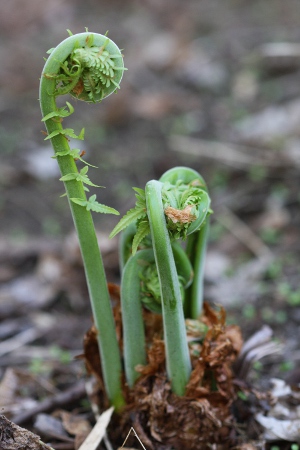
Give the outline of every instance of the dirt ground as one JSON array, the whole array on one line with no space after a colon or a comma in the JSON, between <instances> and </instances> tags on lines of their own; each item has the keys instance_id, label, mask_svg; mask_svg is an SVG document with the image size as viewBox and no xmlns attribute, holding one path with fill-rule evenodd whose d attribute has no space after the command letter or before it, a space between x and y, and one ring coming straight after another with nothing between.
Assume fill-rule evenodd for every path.
<instances>
[{"instance_id":1,"label":"dirt ground","mask_svg":"<svg viewBox=\"0 0 300 450\"><path fill-rule=\"evenodd\" d=\"M186 165L198 170L206 180L212 199L213 213L205 276L205 298L212 304L221 304L226 308L228 323L240 324L245 340L266 324L273 332L272 354L255 355L248 379L263 390L269 387L271 378L279 378L294 386L300 384L300 285L299 281L300 249L299 167L300 163L300 7L298 1L230 0L165 0L123 1L27 0L25 9L15 0L1 4L0 26L0 138L0 410L17 423L25 423L31 430L37 414L24 418L23 414L37 407L41 401L72 388L78 388L77 410L91 417L80 381L84 374L82 363L73 357L81 353L83 336L91 323L91 314L79 255L70 215L65 199L60 197L63 189L51 148L44 139L38 100L39 80L47 50L67 37L67 28L76 33L88 30L104 34L109 29L109 36L123 49L126 71L119 94L110 97L100 105L88 105L74 101L75 111L68 123L76 130L85 127L86 137L83 146L88 161L99 168L89 170L92 180L105 188L98 194L99 200L123 213L135 203L132 187L144 187L148 180L159 177L166 170L177 165ZM116 216L95 216L109 282L119 282L117 239L108 240L108 234L117 222ZM55 449L74 448L74 438L68 433L58 439L49 432L45 441L56 442ZM271 448L290 448L291 443L275 442ZM44 426L35 424L38 434Z\"/></svg>"}]
</instances>

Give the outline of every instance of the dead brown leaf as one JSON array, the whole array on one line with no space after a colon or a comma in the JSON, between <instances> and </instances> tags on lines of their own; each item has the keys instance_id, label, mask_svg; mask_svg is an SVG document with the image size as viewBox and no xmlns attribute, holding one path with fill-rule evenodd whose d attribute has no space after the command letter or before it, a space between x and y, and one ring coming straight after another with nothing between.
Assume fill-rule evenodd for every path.
<instances>
[{"instance_id":1,"label":"dead brown leaf","mask_svg":"<svg viewBox=\"0 0 300 450\"><path fill-rule=\"evenodd\" d=\"M80 416L62 410L57 413L60 417L62 419L62 423L64 428L67 432L75 437L75 450L79 448L81 444L82 444L89 434L91 430L91 427L89 422Z\"/></svg>"},{"instance_id":2,"label":"dead brown leaf","mask_svg":"<svg viewBox=\"0 0 300 450\"><path fill-rule=\"evenodd\" d=\"M194 205L187 205L184 209L180 210L172 207L171 206L167 207L164 211L166 215L173 223L178 223L176 222L183 223L190 223L196 220L196 216L193 214L191 214L191 210L193 209Z\"/></svg>"},{"instance_id":3,"label":"dead brown leaf","mask_svg":"<svg viewBox=\"0 0 300 450\"><path fill-rule=\"evenodd\" d=\"M124 382L124 389L127 405L121 416L115 415L110 426L110 436L117 441L124 437L132 425L148 450L156 450L161 442L166 448L197 450L208 450L208 443L225 450L231 448L235 435L231 405L236 396L232 366L242 346L242 339L239 326L226 326L226 313L223 307L216 311L205 303L202 324L193 327L193 337L196 341L198 356L192 351L196 348L191 345L191 354L193 369L185 396L179 397L173 393L166 374L165 357L161 318L158 322L155 315L149 313L145 314L147 340L148 344L148 365L137 368L142 375L130 391ZM101 410L108 404L104 393L95 328L93 327L85 336L85 360L89 372L95 375L99 383L98 404ZM121 330L121 316L117 297L114 312ZM115 287L110 286L111 293L118 297L119 293ZM206 325L207 333L203 334Z\"/></svg>"}]
</instances>

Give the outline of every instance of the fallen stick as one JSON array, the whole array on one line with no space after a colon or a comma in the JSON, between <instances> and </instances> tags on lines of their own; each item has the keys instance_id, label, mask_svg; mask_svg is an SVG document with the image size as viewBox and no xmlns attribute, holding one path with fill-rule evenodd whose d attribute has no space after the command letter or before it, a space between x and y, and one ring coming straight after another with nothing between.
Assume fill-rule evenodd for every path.
<instances>
[{"instance_id":1,"label":"fallen stick","mask_svg":"<svg viewBox=\"0 0 300 450\"><path fill-rule=\"evenodd\" d=\"M258 166L274 168L294 166L294 162L281 156L279 152L276 153L276 159L274 156L274 151L265 148L261 149L248 146L231 143L226 143L215 141L211 141L176 135L171 137L169 141L171 149L174 151L199 158L207 158L211 160L215 160L231 166L242 169L247 169L252 166ZM256 154L253 153L255 149Z\"/></svg>"},{"instance_id":2,"label":"fallen stick","mask_svg":"<svg viewBox=\"0 0 300 450\"><path fill-rule=\"evenodd\" d=\"M33 408L27 411L21 413L12 418L12 422L13 422L19 425L27 422L33 418L36 414L49 412L57 408L63 407L66 405L79 400L86 396L85 382L82 380L77 384L66 391L65 392L61 392L54 396L43 401Z\"/></svg>"}]
</instances>

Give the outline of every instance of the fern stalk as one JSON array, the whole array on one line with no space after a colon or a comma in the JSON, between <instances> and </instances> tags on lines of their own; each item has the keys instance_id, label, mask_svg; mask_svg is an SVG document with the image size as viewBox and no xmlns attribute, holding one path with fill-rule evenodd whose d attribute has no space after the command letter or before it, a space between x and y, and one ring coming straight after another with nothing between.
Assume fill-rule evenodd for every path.
<instances>
[{"instance_id":1,"label":"fern stalk","mask_svg":"<svg viewBox=\"0 0 300 450\"><path fill-rule=\"evenodd\" d=\"M69 37L56 47L51 53L46 63L42 74L40 86L40 99L41 109L47 131L53 147L61 173L78 237L82 256L95 324L98 331L98 339L104 383L108 397L117 410L124 405L124 400L121 387L121 360L107 285L105 273L91 214L87 207L82 206L80 202L87 202L83 181L70 177L70 174L77 174L78 170L68 142L65 130L59 117L59 109L56 104L56 96L70 93L75 97L91 102L98 101L116 90L116 85L112 84L109 89L104 85L99 93L99 83L95 93L91 85L85 93L82 81L83 75L87 76L87 67L79 65L74 56L74 51L79 48L89 48L95 46L99 49L104 47L114 55L118 55L117 66L123 67L122 55L116 45L105 36L86 32ZM118 84L122 76L123 71L116 69L114 83Z\"/></svg>"},{"instance_id":2,"label":"fern stalk","mask_svg":"<svg viewBox=\"0 0 300 450\"><path fill-rule=\"evenodd\" d=\"M178 395L183 395L190 376L191 366L187 341L180 288L169 235L166 225L161 195L162 187L162 183L154 180L147 183L145 191L146 195L147 209L150 225L154 253L161 289L164 335L168 376L171 382L173 391Z\"/></svg>"}]
</instances>

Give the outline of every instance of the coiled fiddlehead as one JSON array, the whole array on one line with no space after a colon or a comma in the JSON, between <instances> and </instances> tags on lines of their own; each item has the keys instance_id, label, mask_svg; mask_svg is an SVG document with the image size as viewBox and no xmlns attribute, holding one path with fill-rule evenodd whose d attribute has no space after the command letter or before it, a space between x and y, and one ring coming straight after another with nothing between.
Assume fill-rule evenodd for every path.
<instances>
[{"instance_id":1,"label":"coiled fiddlehead","mask_svg":"<svg viewBox=\"0 0 300 450\"><path fill-rule=\"evenodd\" d=\"M194 170L183 167L177 167L165 173L159 181L153 180L146 184L145 190L134 188L137 200L135 207L128 211L111 233L111 237L124 229L120 247L121 259L121 266L124 267L122 279L122 303L128 304L134 292L135 301L145 301L146 294L146 306L156 312L162 311L163 319L166 354L167 370L174 392L179 395L183 395L189 378L191 368L190 364L182 302L184 296L185 303L189 303L190 299L183 289L193 285L193 270L197 270L196 278L198 288L200 284L199 267L203 265L197 256L196 260L199 264L193 264L194 258L190 242L191 236L197 236L207 222L210 211L210 200L203 178ZM139 337L130 335L130 322L128 322L128 339L126 339L127 369L126 375L129 385L132 385L138 374L134 371L138 342L142 343L139 351L143 354L144 336ZM140 318L134 315L135 310L140 315L140 308L131 308L131 317L124 317L124 330L126 320L139 322ZM176 241L183 241L188 238L187 247L189 251L188 255ZM147 262L146 269L137 268L138 264L143 258ZM187 305L185 311L193 311L193 306ZM133 274L133 267L135 267L135 278L130 278L129 274ZM131 243L132 249L132 257L129 249ZM139 270L141 274L139 278L136 274ZM201 291L197 288L195 295Z\"/></svg>"},{"instance_id":2,"label":"coiled fiddlehead","mask_svg":"<svg viewBox=\"0 0 300 450\"><path fill-rule=\"evenodd\" d=\"M195 205L197 209L197 218L189 223L182 222L181 227L188 238L187 241L186 251L192 265L194 274L193 282L189 288L186 296L185 309L185 316L194 319L198 319L202 311L203 301L203 282L205 259L206 249L209 230L209 217L212 211L210 209L210 197L209 197L206 184L202 176L196 171L192 169L184 167L177 167L171 169L164 173L160 180L162 183L169 183L173 186L180 185L190 186L190 189L187 189L187 194L183 196L187 205ZM173 217L168 216L168 221L173 220ZM191 213L194 213L192 208Z\"/></svg>"},{"instance_id":3,"label":"coiled fiddlehead","mask_svg":"<svg viewBox=\"0 0 300 450\"><path fill-rule=\"evenodd\" d=\"M110 94L118 89L124 70L123 60L119 49L110 39L104 36L87 33L77 34L75 42L72 35L73 48L65 58L63 62L58 61L60 67L58 72L45 72L47 78L55 80L56 84L54 95L56 96L68 93L80 100L91 102L99 102ZM64 40L64 48L67 48L68 40Z\"/></svg>"},{"instance_id":4,"label":"coiled fiddlehead","mask_svg":"<svg viewBox=\"0 0 300 450\"><path fill-rule=\"evenodd\" d=\"M88 166L78 171L76 161L80 157L78 149L70 149L68 137L84 139L84 129L77 136L73 130L62 126L63 119L73 113L74 109L68 102L66 107L57 107L56 98L61 95L70 94L78 99L90 102L98 102L115 91L118 87L124 70L123 60L120 50L108 37L98 34L86 32L71 36L49 52L50 54L43 71L40 86L40 101L43 118L48 134L46 139L50 139L61 171L61 179L64 183L80 245L86 276L95 324L99 332L98 338L104 383L108 397L112 403L118 410L124 403L121 385L121 360L116 335L114 322L103 264L95 232L91 211L119 214L114 210L97 202L95 194L87 200L86 195L89 186L95 186L89 179L87 175Z\"/></svg>"},{"instance_id":5,"label":"coiled fiddlehead","mask_svg":"<svg viewBox=\"0 0 300 450\"><path fill-rule=\"evenodd\" d=\"M82 71L81 76L82 84L80 80L73 90L74 93L79 99L86 98L86 93L90 101L98 101L98 99L102 100L105 92L105 89L113 87L112 89L119 88L119 84L116 75L123 72L124 67L117 67L114 60L119 58L120 54L111 54L106 48L110 42L107 38L105 42L101 47L92 46L92 42L88 41L86 47L75 49L70 59L77 62Z\"/></svg>"}]
</instances>

